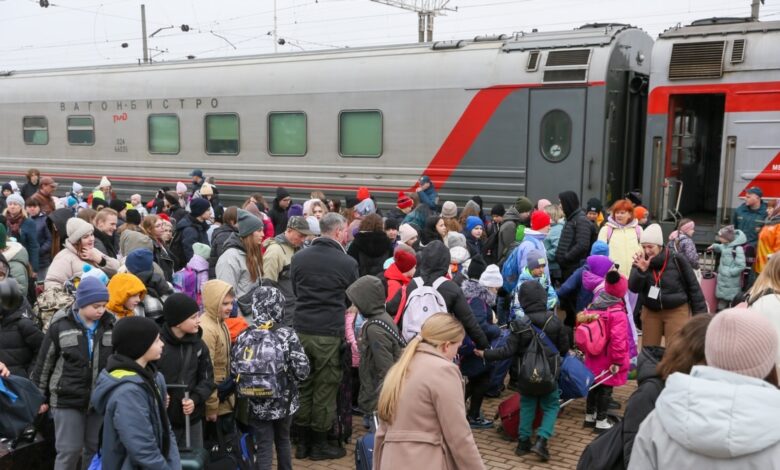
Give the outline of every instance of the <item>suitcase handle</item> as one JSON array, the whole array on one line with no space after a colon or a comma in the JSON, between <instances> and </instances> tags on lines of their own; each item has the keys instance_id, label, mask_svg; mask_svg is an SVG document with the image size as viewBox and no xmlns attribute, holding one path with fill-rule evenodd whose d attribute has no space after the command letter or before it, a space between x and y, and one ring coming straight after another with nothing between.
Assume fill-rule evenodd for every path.
<instances>
[{"instance_id":1,"label":"suitcase handle","mask_svg":"<svg viewBox=\"0 0 780 470\"><path fill-rule=\"evenodd\" d=\"M191 434L190 419L190 415L185 414L185 445L187 449L191 449ZM184 399L189 399L189 392L186 385L180 384L166 384L167 388L180 389L184 389Z\"/></svg>"}]
</instances>

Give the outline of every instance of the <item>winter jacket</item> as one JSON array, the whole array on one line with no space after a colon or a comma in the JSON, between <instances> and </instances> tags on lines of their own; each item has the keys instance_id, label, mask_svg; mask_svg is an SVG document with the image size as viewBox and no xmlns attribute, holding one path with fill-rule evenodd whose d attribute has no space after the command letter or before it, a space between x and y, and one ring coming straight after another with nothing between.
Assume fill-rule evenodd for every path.
<instances>
[{"instance_id":1,"label":"winter jacket","mask_svg":"<svg viewBox=\"0 0 780 470\"><path fill-rule=\"evenodd\" d=\"M425 204L431 211L437 211L437 206L438 194L433 185L432 182L427 189L419 191L417 193L421 204Z\"/></svg>"},{"instance_id":2,"label":"winter jacket","mask_svg":"<svg viewBox=\"0 0 780 470\"><path fill-rule=\"evenodd\" d=\"M57 312L52 318L40 349L31 379L47 399L52 408L70 408L86 411L89 404L89 399L99 373L105 366L108 357L112 352L112 332L115 321L114 315L106 313L98 320L92 336L92 350L90 355L89 340L90 332L85 326L75 309L71 306Z\"/></svg>"},{"instance_id":3,"label":"winter jacket","mask_svg":"<svg viewBox=\"0 0 780 470\"><path fill-rule=\"evenodd\" d=\"M630 362L628 338L628 315L624 301L610 295L605 292L601 292L588 309L588 313L598 313L600 318L605 322L607 342L601 354L597 355L592 355L586 352L584 363L592 373L596 376L609 369L611 365L620 365L619 372L604 381L604 385L616 387L626 384Z\"/></svg>"},{"instance_id":4,"label":"winter jacket","mask_svg":"<svg viewBox=\"0 0 780 470\"><path fill-rule=\"evenodd\" d=\"M99 230L95 228L94 233L95 240L94 243L95 248L105 255L111 258L118 259L118 254L117 249L114 244L115 236L110 236Z\"/></svg>"},{"instance_id":5,"label":"winter jacket","mask_svg":"<svg viewBox=\"0 0 780 470\"><path fill-rule=\"evenodd\" d=\"M139 468L161 470L173 470L182 468L175 436L169 426L165 430L163 418L160 414L158 404L141 377L135 371L119 368L110 371L104 370L98 378L91 404L99 414L103 415L101 453L103 470L130 470ZM155 373L156 392L164 400L168 392L163 374ZM169 448L167 455L162 456L163 437L164 433L168 434Z\"/></svg>"},{"instance_id":6,"label":"winter jacket","mask_svg":"<svg viewBox=\"0 0 780 470\"><path fill-rule=\"evenodd\" d=\"M519 296L520 286L526 282L538 282L545 290L547 295L546 304L546 310L552 310L558 302L558 297L556 292L550 281L544 274L539 277L534 277L527 268L524 268L519 277L517 285L512 293L511 311L513 317L519 317L523 315L524 311L519 300Z\"/></svg>"},{"instance_id":7,"label":"winter jacket","mask_svg":"<svg viewBox=\"0 0 780 470\"><path fill-rule=\"evenodd\" d=\"M561 278L561 270L560 266L556 260L556 256L557 250L564 225L563 221L553 221L547 234L544 240L545 252L546 250L548 261L548 268L551 273L552 279L556 280Z\"/></svg>"},{"instance_id":8,"label":"winter jacket","mask_svg":"<svg viewBox=\"0 0 780 470\"><path fill-rule=\"evenodd\" d=\"M397 221L399 226L402 224L407 214L397 207L390 209L386 214L386 220L393 220Z\"/></svg>"},{"instance_id":9,"label":"winter jacket","mask_svg":"<svg viewBox=\"0 0 780 470\"><path fill-rule=\"evenodd\" d=\"M188 213L183 220L179 221L176 225L176 231L181 233L180 237L181 251L183 259L178 260L182 265L186 265L193 256L192 244L197 243L209 244L207 233L208 227L207 223L199 220Z\"/></svg>"},{"instance_id":10,"label":"winter jacket","mask_svg":"<svg viewBox=\"0 0 780 470\"><path fill-rule=\"evenodd\" d=\"M168 209L168 213L171 218L175 228L178 223L186 218L189 214L187 210L178 204L174 204Z\"/></svg>"},{"instance_id":11,"label":"winter jacket","mask_svg":"<svg viewBox=\"0 0 780 470\"><path fill-rule=\"evenodd\" d=\"M69 280L75 276L81 276L84 264L88 264L100 269L110 277L117 273L119 266L119 261L102 254L104 266L95 265L91 260L87 261L82 259L76 251L75 247L67 240L64 248L53 259L46 276L45 283L45 289L57 287L61 287Z\"/></svg>"},{"instance_id":12,"label":"winter jacket","mask_svg":"<svg viewBox=\"0 0 780 470\"><path fill-rule=\"evenodd\" d=\"M579 312L585 309L593 300L593 291L584 287L583 280L586 271L591 269L585 264L572 273L560 287L555 291L559 299L566 298L576 293L575 307L575 311Z\"/></svg>"},{"instance_id":13,"label":"winter jacket","mask_svg":"<svg viewBox=\"0 0 780 470\"><path fill-rule=\"evenodd\" d=\"M366 319L361 328L358 341L361 359L359 372L360 380L360 391L358 401L360 409L367 412L375 411L380 389L385 376L390 368L400 357L405 345L402 341L400 333L392 318L384 310L384 290L380 280L373 276L363 276L353 283L347 290L347 296Z\"/></svg>"},{"instance_id":14,"label":"winter jacket","mask_svg":"<svg viewBox=\"0 0 780 470\"><path fill-rule=\"evenodd\" d=\"M230 236L230 235L239 233L237 227L227 224L223 224L214 229L211 235L211 250L209 260L209 278L214 279L216 276L216 264L223 253L225 249L224 244Z\"/></svg>"},{"instance_id":15,"label":"winter jacket","mask_svg":"<svg viewBox=\"0 0 780 470\"><path fill-rule=\"evenodd\" d=\"M673 232L668 243L667 247L674 252L685 258L688 262L692 269L696 270L699 269L699 258L694 241L688 236L679 232Z\"/></svg>"},{"instance_id":16,"label":"winter jacket","mask_svg":"<svg viewBox=\"0 0 780 470\"><path fill-rule=\"evenodd\" d=\"M756 299L751 298L749 301L749 308L758 312L765 316L773 325L779 337L780 337L780 292L768 291ZM776 359L776 363L780 366L780 349L779 347Z\"/></svg>"},{"instance_id":17,"label":"winter jacket","mask_svg":"<svg viewBox=\"0 0 780 470\"><path fill-rule=\"evenodd\" d=\"M16 280L22 293L27 294L30 280L29 277L30 273L28 269L29 267L29 259L27 251L20 243L16 242L6 241L6 250L1 253L9 263L9 275Z\"/></svg>"},{"instance_id":18,"label":"winter jacket","mask_svg":"<svg viewBox=\"0 0 780 470\"><path fill-rule=\"evenodd\" d=\"M692 269L685 258L674 253L667 249L663 249L660 253L651 260L647 271L643 272L634 266L629 277L629 290L639 294L638 303L652 311L657 311L673 309L687 303L694 314L708 312L707 307L700 286ZM657 285L654 276L660 274L660 294L658 299L649 299L648 294L651 287ZM662 268L666 261L666 269Z\"/></svg>"},{"instance_id":19,"label":"winter jacket","mask_svg":"<svg viewBox=\"0 0 780 470\"><path fill-rule=\"evenodd\" d=\"M29 180L25 183L24 183L20 189L20 194L25 201L39 191L39 184L32 184Z\"/></svg>"},{"instance_id":20,"label":"winter jacket","mask_svg":"<svg viewBox=\"0 0 780 470\"><path fill-rule=\"evenodd\" d=\"M606 242L609 246L609 256L615 263L619 265L619 273L626 277L630 276L630 273L633 262L633 257L641 248L640 239L643 229L638 225L638 221L634 219L626 225L620 225L611 215L605 224L600 230L598 236L598 240Z\"/></svg>"},{"instance_id":21,"label":"winter jacket","mask_svg":"<svg viewBox=\"0 0 780 470\"><path fill-rule=\"evenodd\" d=\"M0 311L0 363L4 363L12 374L29 378L42 343L44 335L29 318L23 316L24 307L14 312L6 311L3 307Z\"/></svg>"},{"instance_id":22,"label":"winter jacket","mask_svg":"<svg viewBox=\"0 0 780 470\"><path fill-rule=\"evenodd\" d=\"M216 268L216 278L224 281L233 286L237 297L240 297L251 291L254 284L247 268L246 255L246 250L241 239L236 234L232 234L225 243L224 250L217 263Z\"/></svg>"},{"instance_id":23,"label":"winter jacket","mask_svg":"<svg viewBox=\"0 0 780 470\"><path fill-rule=\"evenodd\" d=\"M637 387L630 397L626 405L622 423L623 459L627 467L630 459L635 438L642 422L655 407L655 403L664 387L664 383L657 371L657 366L664 354L664 348L655 346L647 346L642 349L637 362Z\"/></svg>"},{"instance_id":24,"label":"winter jacket","mask_svg":"<svg viewBox=\"0 0 780 470\"><path fill-rule=\"evenodd\" d=\"M560 266L564 277L578 268L589 254L592 243L595 239L595 225L590 222L586 217L582 209L577 208L571 215L567 216L567 220L562 230L558 246L556 250L556 260Z\"/></svg>"},{"instance_id":25,"label":"winter jacket","mask_svg":"<svg viewBox=\"0 0 780 470\"><path fill-rule=\"evenodd\" d=\"M390 302L401 289L405 289L411 281L411 278L407 277L401 272L396 264L392 263L383 273L377 276L380 280L385 288L386 295L385 298L385 302ZM398 311L394 312L388 312L395 320ZM399 302L399 309L403 307Z\"/></svg>"},{"instance_id":26,"label":"winter jacket","mask_svg":"<svg viewBox=\"0 0 780 470\"><path fill-rule=\"evenodd\" d=\"M525 229L523 241L518 245L517 250L518 272L522 272L527 265L527 258L529 253L534 250L537 250L545 254L545 259L549 260L546 250L544 242L546 235L541 232L535 231L531 229ZM547 279L550 279L550 274L549 265L545 265L544 273Z\"/></svg>"},{"instance_id":27,"label":"winter jacket","mask_svg":"<svg viewBox=\"0 0 780 470\"><path fill-rule=\"evenodd\" d=\"M30 218L36 225L36 235L39 247L38 252L38 269L47 268L51 263L52 258L51 254L52 246L52 236L47 224L47 216L41 213L36 216L31 216Z\"/></svg>"},{"instance_id":28,"label":"winter jacket","mask_svg":"<svg viewBox=\"0 0 780 470\"><path fill-rule=\"evenodd\" d=\"M742 290L742 274L746 267L745 252L742 246L746 241L746 235L740 230L735 230L735 239L731 242L727 244L713 244L713 250L720 253L720 262L718 266L718 274L716 292L716 297L723 300L730 301L734 299Z\"/></svg>"},{"instance_id":29,"label":"winter jacket","mask_svg":"<svg viewBox=\"0 0 780 470\"><path fill-rule=\"evenodd\" d=\"M163 277L169 282L172 282L172 278L176 263L175 257L169 249L159 242L155 240L153 240L154 263L158 265L163 273Z\"/></svg>"},{"instance_id":30,"label":"winter jacket","mask_svg":"<svg viewBox=\"0 0 780 470\"><path fill-rule=\"evenodd\" d=\"M489 291L476 280L466 279L461 286L471 309L476 319L487 338L491 342L501 335L501 330L493 321L493 312L492 308L496 302L496 295ZM489 367L483 360L474 354L472 345L463 345L459 351L460 359L460 368L463 375L470 378L477 377L486 371ZM473 345L473 339L468 341Z\"/></svg>"},{"instance_id":31,"label":"winter jacket","mask_svg":"<svg viewBox=\"0 0 780 470\"><path fill-rule=\"evenodd\" d=\"M263 257L263 278L276 282L276 285L285 297L285 318L283 322L286 326L292 326L292 320L295 315L295 295L293 291L290 269L293 256L298 250L287 239L284 233L275 237L267 239L263 243L265 250Z\"/></svg>"},{"instance_id":32,"label":"winter jacket","mask_svg":"<svg viewBox=\"0 0 780 470\"><path fill-rule=\"evenodd\" d=\"M736 229L740 230L746 235L747 243L752 246L756 246L761 228L768 215L766 202L762 201L758 209L754 210L750 208L744 203L737 208L734 213L732 218Z\"/></svg>"},{"instance_id":33,"label":"winter jacket","mask_svg":"<svg viewBox=\"0 0 780 470\"><path fill-rule=\"evenodd\" d=\"M514 207L512 207L506 211L502 224L500 225L498 239L498 265L501 266L510 253L510 247L515 241L516 232L518 224L520 224L520 215Z\"/></svg>"},{"instance_id":34,"label":"winter jacket","mask_svg":"<svg viewBox=\"0 0 780 470\"><path fill-rule=\"evenodd\" d=\"M684 468L691 469L766 469L777 468L780 457L780 396L776 387L762 380L707 366L694 366L690 374L675 373L668 377L666 384L656 403L656 407L643 422L635 439L629 470Z\"/></svg>"},{"instance_id":35,"label":"winter jacket","mask_svg":"<svg viewBox=\"0 0 780 470\"><path fill-rule=\"evenodd\" d=\"M460 287L451 280L447 280L439 286L438 292L442 295L447 307L447 312L452 313L463 325L467 335L472 338L477 347L482 350L489 348L489 341L480 327ZM418 256L418 270L425 285L430 286L439 278L447 276L450 263L450 252L441 241L435 241L427 245ZM394 315L398 308L402 295L401 291L385 306L389 314ZM407 300L411 293L416 287L416 283L410 281L405 290Z\"/></svg>"},{"instance_id":36,"label":"winter jacket","mask_svg":"<svg viewBox=\"0 0 780 470\"><path fill-rule=\"evenodd\" d=\"M780 251L780 216L776 216L766 221L758 236L758 243L757 247L756 260L754 264L754 269L757 273L761 273L768 260L770 255Z\"/></svg>"},{"instance_id":37,"label":"winter jacket","mask_svg":"<svg viewBox=\"0 0 780 470\"><path fill-rule=\"evenodd\" d=\"M220 313L222 301L232 288L229 284L219 281L211 281L204 286L202 297L205 311L201 318L202 340L208 348L213 368L213 377L215 384L219 385L225 381L229 376L231 340L229 331ZM229 414L233 411L234 401L232 396L223 402L219 401L216 389L206 401L206 416L214 414L221 415Z\"/></svg>"},{"instance_id":38,"label":"winter jacket","mask_svg":"<svg viewBox=\"0 0 780 470\"><path fill-rule=\"evenodd\" d=\"M358 232L353 241L349 246L347 252L358 264L359 275L377 275L383 271L383 265L386 260L393 257L392 243L384 232Z\"/></svg>"},{"instance_id":39,"label":"winter jacket","mask_svg":"<svg viewBox=\"0 0 780 470\"><path fill-rule=\"evenodd\" d=\"M37 234L38 230L36 222L27 216L21 223L18 233L12 233L6 222L6 226L8 227L7 236L16 238L16 241L24 247L28 254L29 262L33 272L37 272L39 269L39 254L40 246Z\"/></svg>"},{"instance_id":40,"label":"winter jacket","mask_svg":"<svg viewBox=\"0 0 780 470\"><path fill-rule=\"evenodd\" d=\"M321 237L314 240L310 247L295 254L292 259L290 271L293 291L296 301L293 323L296 332L310 335L344 337L344 316L347 306L346 290L358 277L358 263L346 253L340 243L330 238Z\"/></svg>"},{"instance_id":41,"label":"winter jacket","mask_svg":"<svg viewBox=\"0 0 780 470\"><path fill-rule=\"evenodd\" d=\"M274 236L278 236L286 231L288 219L287 210L280 207L278 198L274 198L272 208L268 212L268 216L271 220L273 224L274 230Z\"/></svg>"},{"instance_id":42,"label":"winter jacket","mask_svg":"<svg viewBox=\"0 0 780 470\"><path fill-rule=\"evenodd\" d=\"M469 254L471 258L482 255L484 244L484 239L477 239L469 232L464 232L461 234L465 237Z\"/></svg>"},{"instance_id":43,"label":"winter jacket","mask_svg":"<svg viewBox=\"0 0 780 470\"><path fill-rule=\"evenodd\" d=\"M465 404L462 377L458 367L432 346L421 342L412 359L402 385L397 408L392 424L381 422L375 437L374 452L374 469L473 470L480 470L485 468L466 418Z\"/></svg>"}]
</instances>

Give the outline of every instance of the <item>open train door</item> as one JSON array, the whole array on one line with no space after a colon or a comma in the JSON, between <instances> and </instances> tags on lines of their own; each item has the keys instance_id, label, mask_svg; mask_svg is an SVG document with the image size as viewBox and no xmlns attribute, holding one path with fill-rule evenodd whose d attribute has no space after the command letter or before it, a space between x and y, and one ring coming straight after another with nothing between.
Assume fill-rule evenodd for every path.
<instances>
[{"instance_id":1,"label":"open train door","mask_svg":"<svg viewBox=\"0 0 780 470\"><path fill-rule=\"evenodd\" d=\"M586 89L582 88L564 89L530 89L530 105L527 161L526 194L533 200L544 198L557 202L557 193L566 190L572 190L579 194L582 194L582 177L585 164L583 156L586 95Z\"/></svg>"}]
</instances>

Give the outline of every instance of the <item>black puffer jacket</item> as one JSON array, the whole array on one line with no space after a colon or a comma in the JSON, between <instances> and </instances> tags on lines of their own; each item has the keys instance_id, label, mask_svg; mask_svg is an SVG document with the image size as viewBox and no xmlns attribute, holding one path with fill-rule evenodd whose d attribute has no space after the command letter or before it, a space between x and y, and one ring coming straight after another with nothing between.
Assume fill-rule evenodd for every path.
<instances>
[{"instance_id":1,"label":"black puffer jacket","mask_svg":"<svg viewBox=\"0 0 780 470\"><path fill-rule=\"evenodd\" d=\"M562 269L564 278L568 277L572 272L582 265L589 254L591 246L597 237L595 225L590 222L580 207L577 195L571 191L560 193L559 197L566 219L556 252L556 260Z\"/></svg>"},{"instance_id":2,"label":"black puffer jacket","mask_svg":"<svg viewBox=\"0 0 780 470\"><path fill-rule=\"evenodd\" d=\"M177 262L181 265L177 269L183 268L189 262L193 255L193 250L192 245L198 243L209 244L207 233L209 225L188 213L184 218L176 224L176 230L177 234L180 238L180 246L172 246L172 250L177 258Z\"/></svg>"},{"instance_id":3,"label":"black puffer jacket","mask_svg":"<svg viewBox=\"0 0 780 470\"><path fill-rule=\"evenodd\" d=\"M624 454L624 464L627 469L636 435L643 420L654 410L656 401L664 387L664 382L660 378L656 369L665 352L665 348L652 346L642 348L637 364L637 378L638 386L629 399L626 407L622 425L624 429L622 433Z\"/></svg>"},{"instance_id":4,"label":"black puffer jacket","mask_svg":"<svg viewBox=\"0 0 780 470\"><path fill-rule=\"evenodd\" d=\"M117 251L114 243L115 241L114 236L110 236L99 230L95 228L94 233L95 240L93 245L101 252L107 256L116 259L117 257Z\"/></svg>"},{"instance_id":5,"label":"black puffer jacket","mask_svg":"<svg viewBox=\"0 0 780 470\"><path fill-rule=\"evenodd\" d=\"M478 349L486 350L490 346L486 336L475 317L461 288L450 279L441 284L438 290L446 304L448 312L453 314L463 325L467 334L475 343ZM418 268L425 285L431 286L439 278L448 274L450 262L450 252L441 241L436 240L425 246L418 256ZM403 295L400 290L386 306L387 311L393 317L397 311ZM410 294L416 288L416 284L413 280L405 287L407 300Z\"/></svg>"},{"instance_id":6,"label":"black puffer jacket","mask_svg":"<svg viewBox=\"0 0 780 470\"><path fill-rule=\"evenodd\" d=\"M34 324L30 319L23 316L24 307L14 312L8 312L0 308L0 362L4 363L13 375L28 377L39 351L44 335Z\"/></svg>"},{"instance_id":7,"label":"black puffer jacket","mask_svg":"<svg viewBox=\"0 0 780 470\"><path fill-rule=\"evenodd\" d=\"M215 270L217 261L224 251L224 244L232 233L238 233L238 228L228 224L223 224L215 229L211 237L211 250L209 260L209 279L213 279L217 276Z\"/></svg>"},{"instance_id":8,"label":"black puffer jacket","mask_svg":"<svg viewBox=\"0 0 780 470\"><path fill-rule=\"evenodd\" d=\"M268 215L271 220L273 224L274 230L274 237L285 232L287 227L288 220L287 209L283 209L279 204L280 199L278 197L273 200L272 208L268 211ZM284 196L283 199L288 196Z\"/></svg>"},{"instance_id":9,"label":"black puffer jacket","mask_svg":"<svg viewBox=\"0 0 780 470\"><path fill-rule=\"evenodd\" d=\"M31 379L47 399L52 408L71 408L86 411L89 405L90 396L100 371L105 368L106 362L112 351L112 332L116 317L106 312L100 319L94 335L92 358L89 354L87 332L82 322L76 319L77 314L71 306L56 313L44 338Z\"/></svg>"},{"instance_id":10,"label":"black puffer jacket","mask_svg":"<svg viewBox=\"0 0 780 470\"><path fill-rule=\"evenodd\" d=\"M663 248L661 252L651 260L648 270L644 272L640 271L636 266L632 267L629 279L629 289L639 294L639 304L653 311L658 311L675 308L688 303L694 314L707 312L707 307L700 286L692 269L685 258ZM656 300L648 297L650 288L656 285L655 278L655 273L661 273L660 286L660 295Z\"/></svg>"},{"instance_id":11,"label":"black puffer jacket","mask_svg":"<svg viewBox=\"0 0 780 470\"><path fill-rule=\"evenodd\" d=\"M208 348L202 340L200 331L196 334L187 334L180 339L175 336L167 324L162 324L160 335L165 344L161 358L157 362L158 370L163 374L166 384L185 384L195 405L191 420L193 424L199 422L205 415L205 403L215 388L212 365ZM170 403L168 414L171 424L179 429L185 425L185 420L180 401L184 398L184 390L174 387L169 387ZM184 368L186 355L191 355L185 370Z\"/></svg>"},{"instance_id":12,"label":"black puffer jacket","mask_svg":"<svg viewBox=\"0 0 780 470\"><path fill-rule=\"evenodd\" d=\"M359 232L351 243L347 252L353 259L358 262L359 276L370 275L377 275L384 271L383 265L386 260L393 257L393 250L392 243L384 232Z\"/></svg>"}]
</instances>

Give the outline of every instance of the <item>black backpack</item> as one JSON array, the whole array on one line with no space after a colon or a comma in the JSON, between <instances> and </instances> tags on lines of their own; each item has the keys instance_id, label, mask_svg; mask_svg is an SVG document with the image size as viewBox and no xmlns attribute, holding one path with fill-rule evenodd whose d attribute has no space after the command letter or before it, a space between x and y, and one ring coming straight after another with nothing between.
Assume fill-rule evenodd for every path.
<instances>
[{"instance_id":1,"label":"black backpack","mask_svg":"<svg viewBox=\"0 0 780 470\"><path fill-rule=\"evenodd\" d=\"M173 256L174 260L174 271L178 271L182 269L186 266L186 262L184 259L184 254L182 240L182 230L176 230L170 244L169 249L170 252Z\"/></svg>"},{"instance_id":2,"label":"black backpack","mask_svg":"<svg viewBox=\"0 0 780 470\"><path fill-rule=\"evenodd\" d=\"M531 339L526 350L518 359L518 372L517 379L518 387L522 395L535 396L544 396L558 389L558 373L559 361L554 356L559 356L558 351L544 332L547 325L553 316L550 316L541 330L533 325L526 316L512 323L520 322L526 328L521 331L531 333Z\"/></svg>"}]
</instances>

